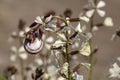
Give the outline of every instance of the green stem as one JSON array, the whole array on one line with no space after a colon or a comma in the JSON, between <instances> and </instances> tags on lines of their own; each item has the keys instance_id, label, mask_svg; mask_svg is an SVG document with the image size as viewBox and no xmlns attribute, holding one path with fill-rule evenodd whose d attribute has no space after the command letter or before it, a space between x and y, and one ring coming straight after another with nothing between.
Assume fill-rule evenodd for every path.
<instances>
[{"instance_id":1,"label":"green stem","mask_svg":"<svg viewBox=\"0 0 120 80\"><path fill-rule=\"evenodd\" d=\"M91 53L90 57L89 55L89 59L90 67L89 76L88 80L92 80L93 70L93 54ZM92 29L94 25L94 18L95 12L92 17L90 19L90 29L89 30L91 34L93 34ZM89 41L90 48L91 52L93 51L92 48L92 37ZM93 3L96 5L97 4L97 0L93 0Z\"/></svg>"},{"instance_id":2,"label":"green stem","mask_svg":"<svg viewBox=\"0 0 120 80\"><path fill-rule=\"evenodd\" d=\"M20 62L21 72L21 76L22 80L25 80L24 71L24 64L22 59L20 58L19 57Z\"/></svg>"},{"instance_id":3,"label":"green stem","mask_svg":"<svg viewBox=\"0 0 120 80\"><path fill-rule=\"evenodd\" d=\"M91 53L91 55L89 57L90 68L89 72L89 76L88 80L92 80L93 70L93 54ZM94 13L93 15L90 19L90 27L89 31L92 35L93 34L92 30L94 23L93 24ZM92 39L93 38L89 39L88 43L89 42L91 52L92 52Z\"/></svg>"},{"instance_id":4,"label":"green stem","mask_svg":"<svg viewBox=\"0 0 120 80\"><path fill-rule=\"evenodd\" d=\"M72 78L70 68L70 63L69 50L69 43L68 34L68 30L66 30L66 35L67 39L66 44L66 57L68 65L68 80L72 80Z\"/></svg>"}]
</instances>

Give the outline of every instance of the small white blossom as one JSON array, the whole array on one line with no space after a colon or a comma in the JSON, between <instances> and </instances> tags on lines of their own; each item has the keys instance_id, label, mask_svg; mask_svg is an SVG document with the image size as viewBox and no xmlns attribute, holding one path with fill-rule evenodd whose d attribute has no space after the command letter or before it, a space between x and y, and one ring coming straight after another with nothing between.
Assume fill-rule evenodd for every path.
<instances>
[{"instance_id":1,"label":"small white blossom","mask_svg":"<svg viewBox=\"0 0 120 80\"><path fill-rule=\"evenodd\" d=\"M35 20L33 21L40 24L43 24L43 22L40 16L37 16Z\"/></svg>"},{"instance_id":2,"label":"small white blossom","mask_svg":"<svg viewBox=\"0 0 120 80\"><path fill-rule=\"evenodd\" d=\"M80 54L85 55L83 56L88 56L92 53L91 52L90 46L88 42L82 44L82 49L80 50Z\"/></svg>"},{"instance_id":3,"label":"small white blossom","mask_svg":"<svg viewBox=\"0 0 120 80\"><path fill-rule=\"evenodd\" d=\"M104 1L100 0L95 8L90 10L86 12L86 16L88 17L92 17L92 15L93 15L95 11L102 17L104 17L106 13L104 13L106 12L100 9L102 8L106 5ZM93 7L94 7L94 6L93 5Z\"/></svg>"},{"instance_id":4,"label":"small white blossom","mask_svg":"<svg viewBox=\"0 0 120 80\"><path fill-rule=\"evenodd\" d=\"M120 80L120 68L117 63L115 63L112 65L113 67L109 69L110 76L108 77L113 78L119 78Z\"/></svg>"},{"instance_id":5,"label":"small white blossom","mask_svg":"<svg viewBox=\"0 0 120 80\"><path fill-rule=\"evenodd\" d=\"M44 25L44 23L48 23L50 20L51 22L52 16L51 14L50 16L46 18L44 22L43 23L42 17L38 16L36 18L34 21L34 22Z\"/></svg>"},{"instance_id":6,"label":"small white blossom","mask_svg":"<svg viewBox=\"0 0 120 80\"><path fill-rule=\"evenodd\" d=\"M51 21L51 20L53 16L51 15L45 19L46 24L47 22Z\"/></svg>"},{"instance_id":7,"label":"small white blossom","mask_svg":"<svg viewBox=\"0 0 120 80\"><path fill-rule=\"evenodd\" d=\"M63 74L67 76L68 72L68 66L69 66L67 62L65 62L62 67L60 71L62 75Z\"/></svg>"},{"instance_id":8,"label":"small white blossom","mask_svg":"<svg viewBox=\"0 0 120 80\"><path fill-rule=\"evenodd\" d=\"M113 21L111 17L107 17L104 21L104 25L108 27L112 27L113 25Z\"/></svg>"}]
</instances>

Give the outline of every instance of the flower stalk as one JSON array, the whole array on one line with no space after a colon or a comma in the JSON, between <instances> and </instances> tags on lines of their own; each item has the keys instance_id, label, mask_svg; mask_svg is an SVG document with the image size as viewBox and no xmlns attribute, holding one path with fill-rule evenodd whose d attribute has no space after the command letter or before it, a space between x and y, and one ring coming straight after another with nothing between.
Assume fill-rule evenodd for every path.
<instances>
[{"instance_id":1,"label":"flower stalk","mask_svg":"<svg viewBox=\"0 0 120 80\"><path fill-rule=\"evenodd\" d=\"M21 72L21 76L22 80L25 80L24 67L24 61L20 58L19 57L20 62Z\"/></svg>"},{"instance_id":2,"label":"flower stalk","mask_svg":"<svg viewBox=\"0 0 120 80\"><path fill-rule=\"evenodd\" d=\"M66 46L66 58L68 65L68 80L72 80L72 78L70 68L70 63L69 50L69 43L68 34L68 30L66 30L66 39L67 37Z\"/></svg>"},{"instance_id":3,"label":"flower stalk","mask_svg":"<svg viewBox=\"0 0 120 80\"><path fill-rule=\"evenodd\" d=\"M92 80L93 70L93 55L92 50L93 52L92 45L92 38L90 38L88 42L90 46L91 56L90 54L89 59L90 67L88 80ZM93 33L93 31L92 31L94 24L94 18L95 12L90 19L90 27L89 31L92 35ZM98 0L93 0L93 2L96 6L97 1Z\"/></svg>"},{"instance_id":4,"label":"flower stalk","mask_svg":"<svg viewBox=\"0 0 120 80\"><path fill-rule=\"evenodd\" d=\"M88 80L92 80L93 68L93 54L91 53L91 55L89 57L90 68L89 72L89 76ZM90 31L92 34L93 21L93 17L92 15L90 22ZM89 39L88 44L89 42L90 47L90 51L92 52L92 39L93 38Z\"/></svg>"}]
</instances>

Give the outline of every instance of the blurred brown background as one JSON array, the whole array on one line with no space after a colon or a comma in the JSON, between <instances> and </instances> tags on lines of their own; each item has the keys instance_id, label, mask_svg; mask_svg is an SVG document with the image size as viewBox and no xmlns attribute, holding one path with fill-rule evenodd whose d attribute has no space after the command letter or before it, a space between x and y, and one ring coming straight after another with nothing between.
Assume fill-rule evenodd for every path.
<instances>
[{"instance_id":1,"label":"blurred brown background","mask_svg":"<svg viewBox=\"0 0 120 80\"><path fill-rule=\"evenodd\" d=\"M32 23L36 16L40 15L40 16L42 15L49 10L55 10L57 14L61 14L65 9L66 8L71 8L73 11L73 17L77 17L85 4L86 4L88 0L0 0L0 72L5 67L11 64L11 61L9 60L10 52L10 48L12 44L10 44L8 43L8 39L12 31L14 31L17 29L18 21L21 18L25 20L26 20L28 26ZM99 47L99 51L98 54L94 55L97 57L97 63L95 67L94 68L94 79L92 80L110 80L106 77L108 76L108 71L112 59L117 57L120 56L120 40L119 38L113 42L114 41L110 41L111 36L120 25L120 0L105 0L106 4L107 4L105 8L104 9L106 10L107 14L106 16L111 16L113 19L114 23L114 27L110 28L101 28L96 34L94 38L94 43ZM98 19L99 22L102 19Z\"/></svg>"}]
</instances>

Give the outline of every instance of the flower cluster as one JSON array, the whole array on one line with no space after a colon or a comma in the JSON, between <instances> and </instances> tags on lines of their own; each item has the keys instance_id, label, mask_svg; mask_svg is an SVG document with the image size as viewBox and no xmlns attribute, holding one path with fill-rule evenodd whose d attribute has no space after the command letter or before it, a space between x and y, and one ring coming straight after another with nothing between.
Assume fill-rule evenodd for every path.
<instances>
[{"instance_id":1,"label":"flower cluster","mask_svg":"<svg viewBox=\"0 0 120 80\"><path fill-rule=\"evenodd\" d=\"M83 75L80 74L83 74L79 72L79 69L81 69L81 67L85 67L88 70L89 74L89 80L92 80L92 76L94 61L93 57L96 52L97 54L98 48L92 46L92 41L94 36L94 32L98 30L99 28L104 26L108 27L112 27L113 25L113 21L111 17L105 17L106 12L100 8L105 7L106 3L102 0L96 1L98 0L89 0L89 3L85 6L83 10L84 10L78 17L74 18L72 18L72 13L71 9L66 9L60 16L56 16L54 11L51 11L43 16L37 16L33 22L29 27L25 27L25 22L21 20L20 21L18 27L18 32L13 32L12 34L12 38L19 39L20 43L19 47L14 47L14 46L11 48L12 54L10 58L13 62L14 61L18 58L20 60L21 70L22 79L24 80L27 75L25 75L25 73L31 76L33 80L79 80L83 80ZM116 77L119 78L120 74L119 76L120 69L117 63L114 63L112 67L109 71L110 73L110 78ZM24 66L23 62L28 58L28 54L26 53L34 54L35 58L33 62L26 66ZM94 22L94 18L96 13L103 18L104 18L104 20L103 22L97 23ZM86 62L79 61L79 55L86 58ZM119 30L114 34L120 36L120 32ZM9 41L13 40L10 37Z\"/></svg>"}]
</instances>

